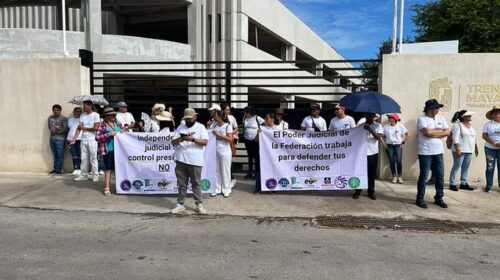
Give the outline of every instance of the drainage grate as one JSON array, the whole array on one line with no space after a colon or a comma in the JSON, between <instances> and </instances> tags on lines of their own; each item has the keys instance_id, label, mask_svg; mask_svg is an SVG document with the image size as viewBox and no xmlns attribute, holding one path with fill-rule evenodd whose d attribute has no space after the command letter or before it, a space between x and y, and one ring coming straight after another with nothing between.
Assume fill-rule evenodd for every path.
<instances>
[{"instance_id":1,"label":"drainage grate","mask_svg":"<svg viewBox=\"0 0 500 280\"><path fill-rule=\"evenodd\" d=\"M390 219L347 216L318 216L312 222L318 226L325 227L356 228L363 228L367 229L374 228L404 229L409 230L434 231L451 231L464 230L465 228L455 223L430 219L419 219L411 220L400 218L394 218Z\"/></svg>"}]
</instances>

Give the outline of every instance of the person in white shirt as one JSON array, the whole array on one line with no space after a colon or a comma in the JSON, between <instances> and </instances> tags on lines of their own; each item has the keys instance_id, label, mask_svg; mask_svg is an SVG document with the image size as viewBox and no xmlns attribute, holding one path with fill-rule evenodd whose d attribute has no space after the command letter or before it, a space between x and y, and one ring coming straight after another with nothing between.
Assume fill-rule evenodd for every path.
<instances>
[{"instance_id":1,"label":"person in white shirt","mask_svg":"<svg viewBox=\"0 0 500 280\"><path fill-rule=\"evenodd\" d=\"M494 106L491 110L486 113L486 118L490 121L485 124L482 133L482 137L486 143L484 148L486 157L486 169L485 173L486 179L486 186L484 190L485 192L489 192L493 185L493 179L494 175L495 165L496 164L498 172L498 186L500 187L500 166L500 107Z\"/></svg>"},{"instance_id":2,"label":"person in white shirt","mask_svg":"<svg viewBox=\"0 0 500 280\"><path fill-rule=\"evenodd\" d=\"M283 119L285 115L284 109L280 108L276 108L275 111L274 115L278 124L278 125L281 129L282 130L287 130L289 129L289 125L288 122L284 121Z\"/></svg>"},{"instance_id":3,"label":"person in white shirt","mask_svg":"<svg viewBox=\"0 0 500 280\"><path fill-rule=\"evenodd\" d=\"M446 137L450 134L450 130L444 117L438 114L440 108L444 106L435 99L425 101L424 114L419 117L417 121L418 137L418 153L420 172L417 184L417 190L416 205L424 209L428 207L424 200L426 186L426 182L429 171L432 167L432 173L435 179L435 183L436 193L434 197L434 203L443 208L449 207L443 200L444 194L444 161L443 159L444 147L442 139Z\"/></svg>"},{"instance_id":4,"label":"person in white shirt","mask_svg":"<svg viewBox=\"0 0 500 280\"><path fill-rule=\"evenodd\" d=\"M219 111L220 112L222 111L221 106L217 104L213 104L208 110L210 117L209 121L207 121L206 128L209 130L213 129L216 123L214 119L214 116L215 112Z\"/></svg>"},{"instance_id":5,"label":"person in white shirt","mask_svg":"<svg viewBox=\"0 0 500 280\"><path fill-rule=\"evenodd\" d=\"M231 193L231 164L232 154L230 144L232 141L232 135L233 131L226 116L220 111L215 110L213 116L214 124L212 127L212 132L216 138L216 163L217 167L216 170L217 176L215 192L210 195L214 197L222 193L224 198L229 198Z\"/></svg>"},{"instance_id":6,"label":"person in white shirt","mask_svg":"<svg viewBox=\"0 0 500 280\"><path fill-rule=\"evenodd\" d=\"M74 181L83 181L88 179L89 163L92 168L93 182L99 182L99 175L97 155L98 144L95 137L100 123L100 116L94 111L94 107L92 101L83 101L83 109L84 113L80 116L80 123L78 126L77 131L71 142L71 145L75 143L81 132L81 174Z\"/></svg>"},{"instance_id":7,"label":"person in white shirt","mask_svg":"<svg viewBox=\"0 0 500 280\"><path fill-rule=\"evenodd\" d=\"M256 179L255 171L256 173L260 167L259 156L259 146L256 140L257 133L261 126L264 121L260 116L256 115L255 108L249 106L244 109L245 114L243 120L244 131L243 135L245 147L247 151L248 159L248 172L244 178Z\"/></svg>"},{"instance_id":8,"label":"person in white shirt","mask_svg":"<svg viewBox=\"0 0 500 280\"><path fill-rule=\"evenodd\" d=\"M356 125L355 121L352 117L345 114L345 107L338 105L334 108L334 112L336 116L331 120L329 125L328 130L332 131L336 131L348 129L356 127Z\"/></svg>"},{"instance_id":9,"label":"person in white shirt","mask_svg":"<svg viewBox=\"0 0 500 280\"><path fill-rule=\"evenodd\" d=\"M475 189L468 185L468 170L471 163L473 152L477 158L478 152L478 148L476 144L476 133L474 129L471 125L471 116L475 113L466 110L462 110L455 113L452 119L451 133L452 143L451 147L453 158L453 165L450 174L449 183L450 181L449 189L453 191L457 191L460 189L472 191ZM460 177L460 185L457 189L456 180L456 174L460 168L461 172Z\"/></svg>"},{"instance_id":10,"label":"person in white shirt","mask_svg":"<svg viewBox=\"0 0 500 280\"><path fill-rule=\"evenodd\" d=\"M118 103L119 111L119 112L116 116L116 120L119 124L125 128L130 131L132 131L132 129L136 127L135 119L131 113L127 111L128 109L128 105L123 101L122 101Z\"/></svg>"},{"instance_id":11,"label":"person in white shirt","mask_svg":"<svg viewBox=\"0 0 500 280\"><path fill-rule=\"evenodd\" d=\"M317 104L313 104L310 108L310 115L304 118L301 124L301 125L300 129L304 131L309 131L313 132L326 131L327 129L326 121L320 115L321 107Z\"/></svg>"},{"instance_id":12,"label":"person in white shirt","mask_svg":"<svg viewBox=\"0 0 500 280\"><path fill-rule=\"evenodd\" d=\"M387 147L387 155L389 159L391 172L392 176L392 183L398 183L403 184L404 182L402 176L402 157L403 145L408 141L409 135L408 131L405 126L400 123L400 119L399 115L394 113L394 114L387 115L388 119L388 124L384 125L383 128L385 140Z\"/></svg>"},{"instance_id":13,"label":"person in white shirt","mask_svg":"<svg viewBox=\"0 0 500 280\"><path fill-rule=\"evenodd\" d=\"M376 200L375 189L375 178L378 165L379 142L386 148L385 143L383 139L383 129L381 124L375 121L376 114L372 113L366 113L366 122L362 127L369 132L367 142L367 166L368 188L367 190L369 199ZM357 189L352 197L354 199L358 199L362 191L363 190Z\"/></svg>"},{"instance_id":14,"label":"person in white shirt","mask_svg":"<svg viewBox=\"0 0 500 280\"><path fill-rule=\"evenodd\" d=\"M233 132L232 136L232 140L234 144L233 146L236 147L239 141L238 130L238 124L236 119L232 114L230 105L226 103L222 103L220 107L225 117L228 119L230 127L232 128ZM237 181L234 177L233 172L233 165L231 162L231 188L232 188L236 185ZM236 154L232 155L233 156Z\"/></svg>"},{"instance_id":15,"label":"person in white shirt","mask_svg":"<svg viewBox=\"0 0 500 280\"><path fill-rule=\"evenodd\" d=\"M78 126L80 123L80 117L82 113L82 109L79 107L75 107L73 111L73 117L68 120L69 132L67 136L67 141L72 157L74 172L73 170L73 175L77 176L81 174L81 169L80 171L81 163L81 151L80 147L81 143L81 134L76 138L74 144L71 144L71 141L75 135L77 131Z\"/></svg>"},{"instance_id":16,"label":"person in white shirt","mask_svg":"<svg viewBox=\"0 0 500 280\"><path fill-rule=\"evenodd\" d=\"M186 108L184 111L183 121L179 126L174 133L172 144L176 149L174 153L174 159L176 163L175 172L177 180L178 190L178 195L176 207L171 209L171 213L176 214L185 210L184 204L186 199L188 182L191 182L194 199L197 205L196 210L199 214L206 215L207 213L202 203L201 189L200 184L202 167L204 163L204 149L208 142L208 133L205 126L196 121L197 114L193 108Z\"/></svg>"}]
</instances>

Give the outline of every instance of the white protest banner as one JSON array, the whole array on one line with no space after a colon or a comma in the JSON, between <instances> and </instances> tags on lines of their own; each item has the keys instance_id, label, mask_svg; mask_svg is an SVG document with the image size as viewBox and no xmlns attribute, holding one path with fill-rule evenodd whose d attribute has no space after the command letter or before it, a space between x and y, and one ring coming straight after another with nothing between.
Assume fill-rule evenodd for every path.
<instances>
[{"instance_id":1,"label":"white protest banner","mask_svg":"<svg viewBox=\"0 0 500 280\"><path fill-rule=\"evenodd\" d=\"M359 127L348 130L340 131L310 132L294 130L281 130L263 129L259 139L260 147L260 166L262 191L318 190L334 190L367 189L367 164L366 147L368 131Z\"/></svg>"},{"instance_id":2,"label":"white protest banner","mask_svg":"<svg viewBox=\"0 0 500 280\"><path fill-rule=\"evenodd\" d=\"M175 164L173 157L175 149L171 143L174 133L172 132L158 133L123 133L114 137L115 157L116 189L118 194L173 194L178 192L177 181L175 174ZM212 133L209 133L209 140L205 150L205 163L202 169L201 181L200 183L202 192L213 192L215 188L216 178L216 157L216 141ZM191 192L190 185L187 190Z\"/></svg>"}]
</instances>

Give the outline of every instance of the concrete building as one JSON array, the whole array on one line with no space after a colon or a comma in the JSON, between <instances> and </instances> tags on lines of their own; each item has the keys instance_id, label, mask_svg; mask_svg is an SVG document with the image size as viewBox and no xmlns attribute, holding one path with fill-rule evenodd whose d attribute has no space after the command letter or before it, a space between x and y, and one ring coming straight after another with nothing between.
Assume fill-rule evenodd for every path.
<instances>
[{"instance_id":1,"label":"concrete building","mask_svg":"<svg viewBox=\"0 0 500 280\"><path fill-rule=\"evenodd\" d=\"M95 61L236 61L256 60L271 61L296 60L343 60L342 56L302 22L278 0L66 0L65 14L66 18L66 47L63 46L63 8L60 0L2 0L0 4L0 59L65 57L64 48L68 57L77 57L79 48L93 51ZM234 64L232 68L270 68L296 68L297 71L286 72L288 76L308 76L312 79L296 80L272 80L272 83L283 84L295 83L317 85L336 84L340 87L295 88L291 87L260 87L267 80L245 79L245 75L258 76L279 76L285 74L276 72L234 72L235 79L232 83L245 85L234 89L232 101L241 101L233 106L242 107L264 95L267 101L285 108L294 108L294 100L330 102L338 100L341 96L327 93L346 93L354 90L349 86L362 80L351 78L360 74L356 71L337 72L329 68L349 68L353 66L348 63L319 63L313 64ZM167 88L170 83L191 85L185 90L201 94L181 97L184 101L206 101L206 103L191 103L195 107L203 107L212 102L225 100L224 89L221 80L199 78L220 76L224 72L183 71L185 72L153 73L155 77L174 76L180 79L161 81ZM107 72L101 74L103 84L112 83L117 81L106 81L107 77L119 76L119 73ZM115 94L108 96L112 101L127 99L126 95ZM223 66L182 65L186 68L217 67ZM221 87L201 87L206 84L221 85ZM308 92L317 92L321 95L300 95ZM105 89L104 94L110 93Z\"/></svg>"}]
</instances>

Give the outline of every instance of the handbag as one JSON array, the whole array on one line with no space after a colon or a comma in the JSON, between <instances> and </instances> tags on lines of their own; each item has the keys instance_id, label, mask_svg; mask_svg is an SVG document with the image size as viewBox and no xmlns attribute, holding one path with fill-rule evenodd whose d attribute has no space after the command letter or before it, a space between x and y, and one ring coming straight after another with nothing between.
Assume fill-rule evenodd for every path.
<instances>
[{"instance_id":1,"label":"handbag","mask_svg":"<svg viewBox=\"0 0 500 280\"><path fill-rule=\"evenodd\" d=\"M231 150L232 157L233 156L237 155L236 154L237 149L234 139L234 133L232 132L230 133L231 137L230 135L231 141L229 143ZM226 130L226 136L227 134L227 128ZM229 125L226 127L229 128Z\"/></svg>"}]
</instances>

